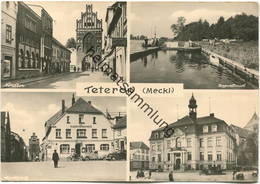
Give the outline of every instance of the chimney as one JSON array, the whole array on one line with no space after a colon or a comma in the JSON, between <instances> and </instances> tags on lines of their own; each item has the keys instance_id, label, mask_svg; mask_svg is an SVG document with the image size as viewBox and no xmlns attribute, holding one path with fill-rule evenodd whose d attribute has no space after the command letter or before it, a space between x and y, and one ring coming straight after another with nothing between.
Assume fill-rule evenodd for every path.
<instances>
[{"instance_id":1,"label":"chimney","mask_svg":"<svg viewBox=\"0 0 260 184\"><path fill-rule=\"evenodd\" d=\"M65 111L65 100L62 100L62 115Z\"/></svg>"},{"instance_id":2,"label":"chimney","mask_svg":"<svg viewBox=\"0 0 260 184\"><path fill-rule=\"evenodd\" d=\"M91 106L91 101L89 101L88 102Z\"/></svg>"},{"instance_id":3,"label":"chimney","mask_svg":"<svg viewBox=\"0 0 260 184\"><path fill-rule=\"evenodd\" d=\"M214 117L214 113L210 113L210 117Z\"/></svg>"},{"instance_id":4,"label":"chimney","mask_svg":"<svg viewBox=\"0 0 260 184\"><path fill-rule=\"evenodd\" d=\"M75 97L73 92L72 101L72 105L74 105L75 101Z\"/></svg>"}]
</instances>

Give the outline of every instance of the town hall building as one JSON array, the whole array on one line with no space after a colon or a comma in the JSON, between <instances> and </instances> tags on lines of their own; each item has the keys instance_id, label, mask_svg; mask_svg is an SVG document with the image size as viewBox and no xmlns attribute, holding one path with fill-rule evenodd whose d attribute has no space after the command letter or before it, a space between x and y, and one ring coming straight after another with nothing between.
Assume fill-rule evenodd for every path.
<instances>
[{"instance_id":1,"label":"town hall building","mask_svg":"<svg viewBox=\"0 0 260 184\"><path fill-rule=\"evenodd\" d=\"M43 148L45 153L45 159L50 160L55 149L61 158L67 158L71 155L75 153L80 156L84 153L88 153L97 152L99 157L105 156L115 150L113 146L113 122L108 119L104 113L95 107L93 105L91 101L85 101L82 97L76 100L73 94L71 105L70 107L65 107L65 102L66 101L62 100L62 106L61 110L56 113L49 119L45 123L45 131L46 135L43 139Z\"/></svg>"},{"instance_id":2,"label":"town hall building","mask_svg":"<svg viewBox=\"0 0 260 184\"><path fill-rule=\"evenodd\" d=\"M150 169L167 170L180 170L199 169L215 167L223 169L232 168L236 163L236 155L235 151L236 141L233 130L225 121L218 118L212 113L208 116L201 117L197 117L197 105L196 100L192 94L192 96L188 104L189 111L189 115L186 116L169 125L169 127L173 128L174 132L169 138L164 137L163 127L152 131L149 141L150 141L150 156L149 165Z\"/></svg>"}]
</instances>

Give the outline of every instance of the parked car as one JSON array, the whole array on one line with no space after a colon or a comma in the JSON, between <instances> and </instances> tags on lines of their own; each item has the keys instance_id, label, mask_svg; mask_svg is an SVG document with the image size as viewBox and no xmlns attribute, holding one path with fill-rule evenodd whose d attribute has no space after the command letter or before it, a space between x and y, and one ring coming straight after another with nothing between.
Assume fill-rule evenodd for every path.
<instances>
[{"instance_id":1,"label":"parked car","mask_svg":"<svg viewBox=\"0 0 260 184\"><path fill-rule=\"evenodd\" d=\"M98 160L99 159L98 152L99 151L95 151L93 152L88 152L82 153L82 160L85 160L83 161L88 160Z\"/></svg>"},{"instance_id":2,"label":"parked car","mask_svg":"<svg viewBox=\"0 0 260 184\"><path fill-rule=\"evenodd\" d=\"M126 151L121 151L119 152L115 152L111 153L106 156L106 160L126 160Z\"/></svg>"}]
</instances>

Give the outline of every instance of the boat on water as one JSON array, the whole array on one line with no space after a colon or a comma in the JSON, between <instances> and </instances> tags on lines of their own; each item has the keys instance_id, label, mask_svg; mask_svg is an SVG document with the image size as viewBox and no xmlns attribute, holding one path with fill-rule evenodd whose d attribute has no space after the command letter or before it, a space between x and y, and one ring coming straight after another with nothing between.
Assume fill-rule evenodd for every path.
<instances>
[{"instance_id":1,"label":"boat on water","mask_svg":"<svg viewBox=\"0 0 260 184\"><path fill-rule=\"evenodd\" d=\"M219 58L211 54L209 60L210 58L210 63L216 66L219 66Z\"/></svg>"},{"instance_id":2,"label":"boat on water","mask_svg":"<svg viewBox=\"0 0 260 184\"><path fill-rule=\"evenodd\" d=\"M219 84L218 87L221 88L245 88L246 86L246 84L239 85L235 84L227 85Z\"/></svg>"}]
</instances>

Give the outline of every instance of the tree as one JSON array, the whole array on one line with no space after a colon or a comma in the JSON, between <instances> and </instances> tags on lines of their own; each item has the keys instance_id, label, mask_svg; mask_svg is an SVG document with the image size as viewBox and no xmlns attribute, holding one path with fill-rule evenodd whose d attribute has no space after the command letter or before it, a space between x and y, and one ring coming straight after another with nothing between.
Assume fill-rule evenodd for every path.
<instances>
[{"instance_id":1,"label":"tree","mask_svg":"<svg viewBox=\"0 0 260 184\"><path fill-rule=\"evenodd\" d=\"M173 24L171 25L171 29L174 35L174 37L178 36L178 34L182 32L184 27L184 25L186 21L187 20L183 17L178 17L177 24Z\"/></svg>"},{"instance_id":2,"label":"tree","mask_svg":"<svg viewBox=\"0 0 260 184\"><path fill-rule=\"evenodd\" d=\"M76 49L76 42L74 38L72 37L73 38L69 38L66 43L66 48L72 48Z\"/></svg>"}]
</instances>

